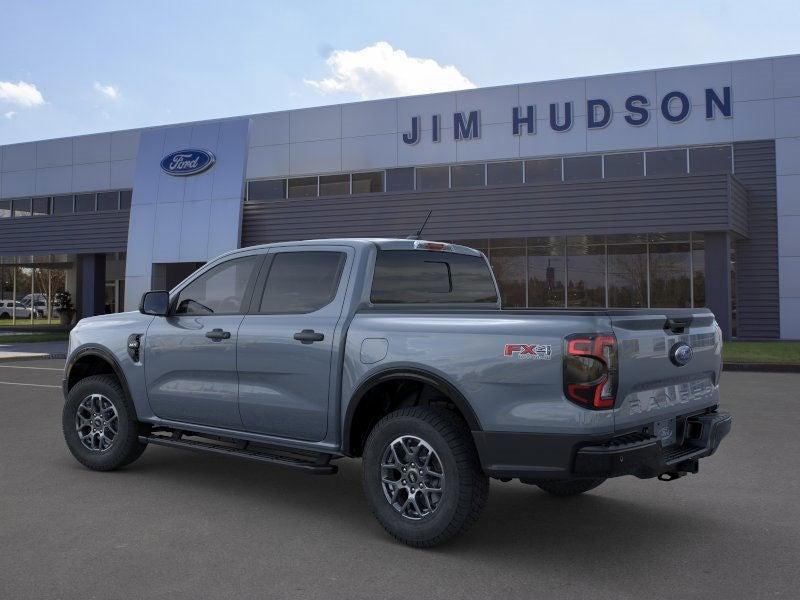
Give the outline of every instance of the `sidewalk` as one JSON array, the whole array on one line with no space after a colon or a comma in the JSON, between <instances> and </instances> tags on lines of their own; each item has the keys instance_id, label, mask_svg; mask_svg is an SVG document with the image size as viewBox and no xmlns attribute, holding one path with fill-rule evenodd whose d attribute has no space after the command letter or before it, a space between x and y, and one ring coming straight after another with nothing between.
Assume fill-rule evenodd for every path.
<instances>
[{"instance_id":1,"label":"sidewalk","mask_svg":"<svg viewBox=\"0 0 800 600\"><path fill-rule=\"evenodd\" d=\"M44 358L65 358L67 350L68 341L57 341L53 342L41 342L10 344L0 344L0 362L10 360Z\"/></svg>"}]
</instances>

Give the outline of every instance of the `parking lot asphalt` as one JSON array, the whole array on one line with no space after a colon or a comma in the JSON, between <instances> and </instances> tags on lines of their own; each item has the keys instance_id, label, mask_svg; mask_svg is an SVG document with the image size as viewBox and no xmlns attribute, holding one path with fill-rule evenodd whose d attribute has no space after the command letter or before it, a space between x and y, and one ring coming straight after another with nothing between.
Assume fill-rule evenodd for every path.
<instances>
[{"instance_id":1,"label":"parking lot asphalt","mask_svg":"<svg viewBox=\"0 0 800 600\"><path fill-rule=\"evenodd\" d=\"M492 481L489 504L478 524L467 535L434 550L414 550L392 542L372 517L360 491L360 461L341 461L338 476L317 477L275 467L151 446L139 461L119 472L96 473L83 468L68 453L61 434L60 360L1 363L0 377L0 598L318 598L322 599L463 598L800 598L800 480L795 473L800 451L800 374L725 373L723 377L724 409L734 414L734 429L717 454L701 462L700 474L668 483L627 477L611 480L589 494L569 499L552 498L532 486Z\"/></svg>"}]
</instances>

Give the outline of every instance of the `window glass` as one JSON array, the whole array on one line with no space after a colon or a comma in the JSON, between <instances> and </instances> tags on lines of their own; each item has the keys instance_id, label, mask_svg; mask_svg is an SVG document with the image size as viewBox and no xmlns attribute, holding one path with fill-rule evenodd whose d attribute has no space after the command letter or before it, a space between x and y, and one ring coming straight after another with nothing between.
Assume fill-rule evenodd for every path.
<instances>
[{"instance_id":1,"label":"window glass","mask_svg":"<svg viewBox=\"0 0 800 600\"><path fill-rule=\"evenodd\" d=\"M562 171L561 158L553 159L531 160L525 161L525 182L534 184L541 183L562 182Z\"/></svg>"},{"instance_id":2,"label":"window glass","mask_svg":"<svg viewBox=\"0 0 800 600\"><path fill-rule=\"evenodd\" d=\"M119 192L120 196L120 210L130 210L131 206L132 196L132 190L122 190Z\"/></svg>"},{"instance_id":3,"label":"window glass","mask_svg":"<svg viewBox=\"0 0 800 600\"><path fill-rule=\"evenodd\" d=\"M573 240L569 238L567 250L568 307L605 307L605 272L606 268L605 245L573 244Z\"/></svg>"},{"instance_id":4,"label":"window glass","mask_svg":"<svg viewBox=\"0 0 800 600\"><path fill-rule=\"evenodd\" d=\"M555 237L553 238L529 238L527 252L528 270L528 307L565 307L565 271L566 263L563 238Z\"/></svg>"},{"instance_id":5,"label":"window glass","mask_svg":"<svg viewBox=\"0 0 800 600\"><path fill-rule=\"evenodd\" d=\"M414 179L415 171L413 167L390 169L386 172L387 177L386 188L388 192L395 192L410 191L414 190Z\"/></svg>"},{"instance_id":6,"label":"window glass","mask_svg":"<svg viewBox=\"0 0 800 600\"><path fill-rule=\"evenodd\" d=\"M714 147L710 147L690 148L689 155L690 172L695 173L726 172L731 172L732 168L731 151L731 146L718 146Z\"/></svg>"},{"instance_id":7,"label":"window glass","mask_svg":"<svg viewBox=\"0 0 800 600\"><path fill-rule=\"evenodd\" d=\"M680 149L676 150L654 151L646 153L646 176L664 176L685 174L687 171L686 156L686 150Z\"/></svg>"},{"instance_id":8,"label":"window glass","mask_svg":"<svg viewBox=\"0 0 800 600\"><path fill-rule=\"evenodd\" d=\"M0 218L11 218L11 200L0 200Z\"/></svg>"},{"instance_id":9,"label":"window glass","mask_svg":"<svg viewBox=\"0 0 800 600\"><path fill-rule=\"evenodd\" d=\"M508 162L487 163L487 185L502 185L521 184L523 181L523 170L521 161L512 161Z\"/></svg>"},{"instance_id":10,"label":"window glass","mask_svg":"<svg viewBox=\"0 0 800 600\"><path fill-rule=\"evenodd\" d=\"M440 190L449 188L449 168L445 166L439 166L437 167L418 167L416 170L416 189L424 191Z\"/></svg>"},{"instance_id":11,"label":"window glass","mask_svg":"<svg viewBox=\"0 0 800 600\"><path fill-rule=\"evenodd\" d=\"M352 194L377 193L384 192L383 180L384 172L369 172L365 173L352 173Z\"/></svg>"},{"instance_id":12,"label":"window glass","mask_svg":"<svg viewBox=\"0 0 800 600\"><path fill-rule=\"evenodd\" d=\"M119 192L104 192L98 194L97 200L98 210L103 211L115 211L119 209Z\"/></svg>"},{"instance_id":13,"label":"window glass","mask_svg":"<svg viewBox=\"0 0 800 600\"><path fill-rule=\"evenodd\" d=\"M317 195L317 177L305 177L303 178L288 179L288 197L291 198L314 197Z\"/></svg>"},{"instance_id":14,"label":"window glass","mask_svg":"<svg viewBox=\"0 0 800 600\"><path fill-rule=\"evenodd\" d=\"M678 308L691 306L690 289L690 269L689 242L684 243L651 243L649 249L650 266L650 307L671 307Z\"/></svg>"},{"instance_id":15,"label":"window glass","mask_svg":"<svg viewBox=\"0 0 800 600\"><path fill-rule=\"evenodd\" d=\"M564 158L564 181L570 181L602 179L602 155L592 155L590 156L580 156Z\"/></svg>"},{"instance_id":16,"label":"window glass","mask_svg":"<svg viewBox=\"0 0 800 600\"><path fill-rule=\"evenodd\" d=\"M75 212L90 212L95 211L95 194L80 194L75 196Z\"/></svg>"},{"instance_id":17,"label":"window glass","mask_svg":"<svg viewBox=\"0 0 800 600\"><path fill-rule=\"evenodd\" d=\"M54 196L52 200L52 214L67 214L73 212L73 196L69 195L63 195L61 196Z\"/></svg>"},{"instance_id":18,"label":"window glass","mask_svg":"<svg viewBox=\"0 0 800 600\"><path fill-rule=\"evenodd\" d=\"M248 201L256 201L286 199L286 179L275 179L273 180L252 181L248 182Z\"/></svg>"},{"instance_id":19,"label":"window glass","mask_svg":"<svg viewBox=\"0 0 800 600\"><path fill-rule=\"evenodd\" d=\"M375 304L384 303L493 303L497 301L496 292L490 270L483 257L445 252L414 250L383 250L378 252L372 285L371 300Z\"/></svg>"},{"instance_id":20,"label":"window glass","mask_svg":"<svg viewBox=\"0 0 800 600\"><path fill-rule=\"evenodd\" d=\"M33 198L32 205L34 215L45 215L49 214L49 197L36 197L38 198Z\"/></svg>"},{"instance_id":21,"label":"window glass","mask_svg":"<svg viewBox=\"0 0 800 600\"><path fill-rule=\"evenodd\" d=\"M642 308L648 306L647 293L647 244L621 244L621 245L608 245L608 291L609 307L628 308Z\"/></svg>"},{"instance_id":22,"label":"window glass","mask_svg":"<svg viewBox=\"0 0 800 600\"><path fill-rule=\"evenodd\" d=\"M181 290L177 299L175 313L189 315L234 314L243 312L243 304L248 284L256 267L263 257L259 255L238 258L226 261L208 270Z\"/></svg>"},{"instance_id":23,"label":"window glass","mask_svg":"<svg viewBox=\"0 0 800 600\"><path fill-rule=\"evenodd\" d=\"M293 314L314 312L329 304L335 296L346 259L346 253L329 251L301 251L299 252L280 252L274 255L262 296L259 312L271 314Z\"/></svg>"},{"instance_id":24,"label":"window glass","mask_svg":"<svg viewBox=\"0 0 800 600\"><path fill-rule=\"evenodd\" d=\"M526 304L525 275L525 267L526 257L524 244L514 247L501 247L495 248L495 240L490 240L490 262L500 291L502 308L524 308Z\"/></svg>"},{"instance_id":25,"label":"window glass","mask_svg":"<svg viewBox=\"0 0 800 600\"><path fill-rule=\"evenodd\" d=\"M484 163L464 165L456 165L451 167L452 188L477 187L481 187L485 185L485 169L486 167Z\"/></svg>"},{"instance_id":26,"label":"window glass","mask_svg":"<svg viewBox=\"0 0 800 600\"><path fill-rule=\"evenodd\" d=\"M318 194L321 196L346 195L350 193L350 178L349 174L340 174L336 175L321 176L319 183L320 189Z\"/></svg>"},{"instance_id":27,"label":"window glass","mask_svg":"<svg viewBox=\"0 0 800 600\"><path fill-rule=\"evenodd\" d=\"M31 216L32 212L32 206L30 197L23 199L13 199L13 213L15 218L22 217Z\"/></svg>"},{"instance_id":28,"label":"window glass","mask_svg":"<svg viewBox=\"0 0 800 600\"><path fill-rule=\"evenodd\" d=\"M702 234L695 233L692 237L692 257L693 279L694 307L702 307L706 306L705 286L705 246Z\"/></svg>"},{"instance_id":29,"label":"window glass","mask_svg":"<svg viewBox=\"0 0 800 600\"><path fill-rule=\"evenodd\" d=\"M631 153L609 154L604 156L604 178L640 177L644 175L644 158L642 152Z\"/></svg>"}]
</instances>

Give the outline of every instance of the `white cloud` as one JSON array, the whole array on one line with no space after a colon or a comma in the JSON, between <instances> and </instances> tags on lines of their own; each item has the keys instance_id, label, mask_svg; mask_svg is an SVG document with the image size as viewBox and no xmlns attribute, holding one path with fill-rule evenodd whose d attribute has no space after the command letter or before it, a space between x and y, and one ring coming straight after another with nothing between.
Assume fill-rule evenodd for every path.
<instances>
[{"instance_id":1,"label":"white cloud","mask_svg":"<svg viewBox=\"0 0 800 600\"><path fill-rule=\"evenodd\" d=\"M343 50L334 50L326 60L331 76L318 80L303 79L306 84L325 94L341 92L351 92L363 99L367 99L438 92L477 87L453 65L441 65L435 59L410 57L405 51L393 48L388 42L381 41L357 51Z\"/></svg>"},{"instance_id":2,"label":"white cloud","mask_svg":"<svg viewBox=\"0 0 800 600\"><path fill-rule=\"evenodd\" d=\"M11 119L17 114L16 111L10 110L12 111L5 112L4 115L5 118L10 120Z\"/></svg>"},{"instance_id":3,"label":"white cloud","mask_svg":"<svg viewBox=\"0 0 800 600\"><path fill-rule=\"evenodd\" d=\"M23 107L31 107L44 104L44 100L42 95L36 87L36 85L22 81L15 83L8 81L0 81L0 100L5 102Z\"/></svg>"},{"instance_id":4,"label":"white cloud","mask_svg":"<svg viewBox=\"0 0 800 600\"><path fill-rule=\"evenodd\" d=\"M117 100L122 97L118 87L111 84L104 85L99 82L95 82L93 86L94 90L99 93L106 98L112 100Z\"/></svg>"}]
</instances>

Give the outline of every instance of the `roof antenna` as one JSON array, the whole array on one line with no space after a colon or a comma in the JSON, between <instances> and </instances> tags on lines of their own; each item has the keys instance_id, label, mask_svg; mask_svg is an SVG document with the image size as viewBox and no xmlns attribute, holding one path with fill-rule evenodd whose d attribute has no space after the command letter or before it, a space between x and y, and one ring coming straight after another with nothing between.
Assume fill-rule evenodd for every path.
<instances>
[{"instance_id":1,"label":"roof antenna","mask_svg":"<svg viewBox=\"0 0 800 600\"><path fill-rule=\"evenodd\" d=\"M432 213L432 210L428 212L428 213L424 221L417 231L411 235L410 235L405 239L412 240L417 240L421 239L422 233Z\"/></svg>"}]
</instances>

